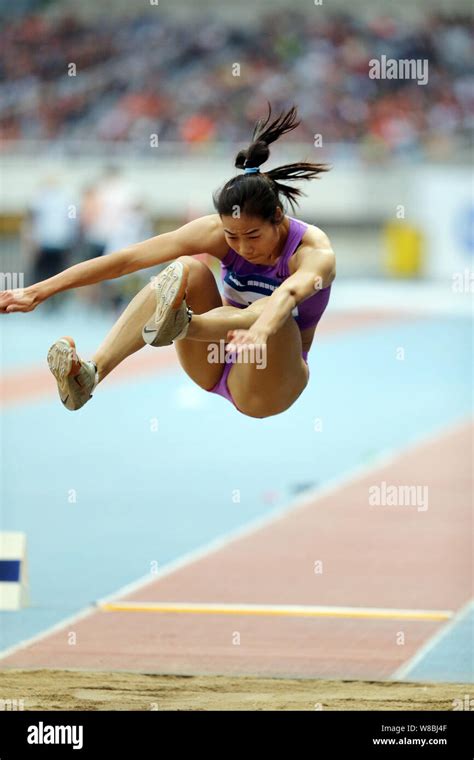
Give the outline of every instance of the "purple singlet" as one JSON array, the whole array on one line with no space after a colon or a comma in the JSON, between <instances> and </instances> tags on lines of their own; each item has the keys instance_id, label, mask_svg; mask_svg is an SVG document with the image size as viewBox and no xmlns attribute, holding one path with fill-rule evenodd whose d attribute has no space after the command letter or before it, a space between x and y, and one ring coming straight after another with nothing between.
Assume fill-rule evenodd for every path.
<instances>
[{"instance_id":1,"label":"purple singlet","mask_svg":"<svg viewBox=\"0 0 474 760\"><path fill-rule=\"evenodd\" d=\"M263 296L270 296L279 285L291 275L288 269L288 261L300 243L308 225L289 216L290 224L287 239L282 252L276 264L269 266L254 264L247 261L231 248L221 262L221 276L223 284L223 294L227 301L235 307L244 308ZM318 323L329 301L331 285L316 292L293 309L292 313L301 331Z\"/></svg>"}]
</instances>

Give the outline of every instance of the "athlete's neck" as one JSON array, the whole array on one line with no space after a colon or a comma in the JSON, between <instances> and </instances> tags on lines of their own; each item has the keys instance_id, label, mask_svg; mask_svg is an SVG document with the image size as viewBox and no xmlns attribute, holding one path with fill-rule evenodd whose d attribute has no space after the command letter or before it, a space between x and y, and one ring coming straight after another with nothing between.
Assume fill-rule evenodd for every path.
<instances>
[{"instance_id":1,"label":"athlete's neck","mask_svg":"<svg viewBox=\"0 0 474 760\"><path fill-rule=\"evenodd\" d=\"M282 253L286 243L288 237L290 225L290 220L286 215L283 220L278 226L279 239L278 240L274 250L269 256L269 265L274 263L278 260Z\"/></svg>"}]
</instances>

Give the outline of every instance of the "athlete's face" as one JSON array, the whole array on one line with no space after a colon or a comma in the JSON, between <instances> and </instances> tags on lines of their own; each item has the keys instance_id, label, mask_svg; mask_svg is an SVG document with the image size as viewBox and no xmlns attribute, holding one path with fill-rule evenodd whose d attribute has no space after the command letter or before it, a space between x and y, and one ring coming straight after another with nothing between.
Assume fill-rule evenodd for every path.
<instances>
[{"instance_id":1,"label":"athlete's face","mask_svg":"<svg viewBox=\"0 0 474 760\"><path fill-rule=\"evenodd\" d=\"M251 263L263 265L270 262L278 254L279 242L284 231L284 224L273 224L258 217L242 214L239 219L226 215L221 215L226 241L230 247ZM276 220L281 222L284 217L279 207L275 216Z\"/></svg>"}]
</instances>

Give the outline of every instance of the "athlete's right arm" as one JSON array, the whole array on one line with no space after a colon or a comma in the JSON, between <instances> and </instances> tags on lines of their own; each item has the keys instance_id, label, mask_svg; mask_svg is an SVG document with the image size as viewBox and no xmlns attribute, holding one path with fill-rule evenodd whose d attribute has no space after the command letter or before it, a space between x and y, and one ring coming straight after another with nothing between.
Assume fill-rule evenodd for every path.
<instances>
[{"instance_id":1,"label":"athlete's right arm","mask_svg":"<svg viewBox=\"0 0 474 760\"><path fill-rule=\"evenodd\" d=\"M117 278L130 273L165 263L183 255L194 255L205 252L222 259L226 249L222 225L217 214L212 214L192 221L175 230L159 235L116 252L81 262L48 279L20 290L8 290L0 293L0 313L9 313L17 311L31 311L40 303L59 292L100 282L104 280Z\"/></svg>"}]
</instances>

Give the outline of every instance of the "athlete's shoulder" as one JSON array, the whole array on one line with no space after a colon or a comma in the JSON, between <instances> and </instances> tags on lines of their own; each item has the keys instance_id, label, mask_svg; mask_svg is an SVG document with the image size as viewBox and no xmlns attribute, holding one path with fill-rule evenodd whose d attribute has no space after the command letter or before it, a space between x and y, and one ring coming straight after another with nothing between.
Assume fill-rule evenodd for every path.
<instances>
[{"instance_id":1,"label":"athlete's shoulder","mask_svg":"<svg viewBox=\"0 0 474 760\"><path fill-rule=\"evenodd\" d=\"M225 257L228 251L228 244L226 243L223 225L219 214L215 213L201 217L197 220L203 227L206 231L209 240L206 252L215 257L221 260Z\"/></svg>"},{"instance_id":2,"label":"athlete's shoulder","mask_svg":"<svg viewBox=\"0 0 474 760\"><path fill-rule=\"evenodd\" d=\"M318 250L326 249L327 252L332 251L332 244L327 234L320 228L305 222L307 227L302 237L301 242L302 245L311 247Z\"/></svg>"},{"instance_id":3,"label":"athlete's shoulder","mask_svg":"<svg viewBox=\"0 0 474 760\"><path fill-rule=\"evenodd\" d=\"M293 274L300 269L311 269L316 268L323 275L325 283L324 287L334 279L336 270L336 260L330 239L327 235L321 228L306 223L307 227L295 252L289 261L289 273Z\"/></svg>"}]
</instances>

